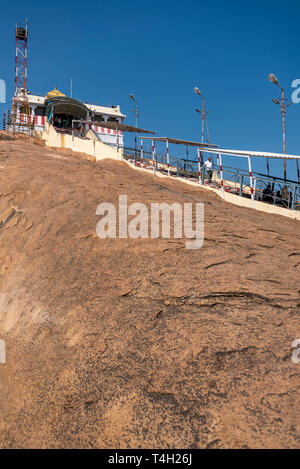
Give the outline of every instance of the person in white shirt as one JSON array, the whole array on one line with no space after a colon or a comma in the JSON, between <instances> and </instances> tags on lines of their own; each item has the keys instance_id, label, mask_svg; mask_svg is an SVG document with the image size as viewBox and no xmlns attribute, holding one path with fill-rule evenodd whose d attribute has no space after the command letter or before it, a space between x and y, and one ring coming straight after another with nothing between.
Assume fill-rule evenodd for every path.
<instances>
[{"instance_id":1,"label":"person in white shirt","mask_svg":"<svg viewBox=\"0 0 300 469\"><path fill-rule=\"evenodd\" d=\"M209 179L209 183L213 182L212 181L213 170L212 167L213 166L211 161L211 157L210 156L206 162L205 160L204 167L204 168L207 172Z\"/></svg>"}]
</instances>

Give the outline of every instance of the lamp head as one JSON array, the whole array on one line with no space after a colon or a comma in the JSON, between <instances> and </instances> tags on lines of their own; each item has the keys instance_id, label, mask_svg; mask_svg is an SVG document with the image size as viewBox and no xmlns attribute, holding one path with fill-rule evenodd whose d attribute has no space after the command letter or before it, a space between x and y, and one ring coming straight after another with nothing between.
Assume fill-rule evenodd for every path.
<instances>
[{"instance_id":1,"label":"lamp head","mask_svg":"<svg viewBox=\"0 0 300 469\"><path fill-rule=\"evenodd\" d=\"M194 87L194 92L199 95L202 96L200 91L198 87Z\"/></svg>"},{"instance_id":2,"label":"lamp head","mask_svg":"<svg viewBox=\"0 0 300 469\"><path fill-rule=\"evenodd\" d=\"M275 98L271 101L274 101L272 102L278 105L281 103Z\"/></svg>"},{"instance_id":3,"label":"lamp head","mask_svg":"<svg viewBox=\"0 0 300 469\"><path fill-rule=\"evenodd\" d=\"M278 80L274 74L270 73L268 76L269 81L270 81L275 84L277 85L279 84Z\"/></svg>"}]
</instances>

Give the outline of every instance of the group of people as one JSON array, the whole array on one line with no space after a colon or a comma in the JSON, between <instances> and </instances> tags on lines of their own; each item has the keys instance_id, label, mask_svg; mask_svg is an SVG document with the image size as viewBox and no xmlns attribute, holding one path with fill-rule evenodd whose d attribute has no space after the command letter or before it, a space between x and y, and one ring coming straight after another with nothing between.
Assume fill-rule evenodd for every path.
<instances>
[{"instance_id":1,"label":"group of people","mask_svg":"<svg viewBox=\"0 0 300 469\"><path fill-rule=\"evenodd\" d=\"M71 116L65 115L55 115L54 118L54 126L59 129L71 130L72 128L72 120Z\"/></svg>"},{"instance_id":2,"label":"group of people","mask_svg":"<svg viewBox=\"0 0 300 469\"><path fill-rule=\"evenodd\" d=\"M273 183L272 188L270 183L268 183L268 184L262 192L262 199L264 202L273 203L274 199L277 204L281 202L283 203L281 204L290 206L292 199L292 193L289 191L287 186L285 185L282 190L277 190L274 194L274 185Z\"/></svg>"},{"instance_id":3,"label":"group of people","mask_svg":"<svg viewBox=\"0 0 300 469\"><path fill-rule=\"evenodd\" d=\"M288 189L286 185L284 186L282 190L278 190L274 193L274 184L268 183L266 187L262 190L262 201L269 203L274 203L274 199L277 204L290 206L292 199L292 193ZM202 171L204 172L203 177L205 177L205 173L207 173L210 184L212 182L213 172L213 164L210 156L204 163L202 167Z\"/></svg>"}]
</instances>

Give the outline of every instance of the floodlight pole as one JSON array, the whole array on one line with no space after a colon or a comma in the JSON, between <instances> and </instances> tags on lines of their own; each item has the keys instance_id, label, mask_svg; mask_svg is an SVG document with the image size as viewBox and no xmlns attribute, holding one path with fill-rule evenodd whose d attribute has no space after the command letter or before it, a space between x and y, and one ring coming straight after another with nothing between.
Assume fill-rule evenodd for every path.
<instances>
[{"instance_id":1,"label":"floodlight pole","mask_svg":"<svg viewBox=\"0 0 300 469\"><path fill-rule=\"evenodd\" d=\"M286 107L285 102L284 91L282 88L282 108L283 126L283 151L285 155L286 153L286 140L285 125L285 121ZM285 162L286 164L286 160L285 158Z\"/></svg>"},{"instance_id":2,"label":"floodlight pole","mask_svg":"<svg viewBox=\"0 0 300 469\"><path fill-rule=\"evenodd\" d=\"M279 89L280 87L282 94L282 99L281 110L283 122L283 153L286 154L286 139L285 120L286 108L285 99L284 90L280 85L278 82ZM286 182L286 158L284 158L284 179Z\"/></svg>"},{"instance_id":3,"label":"floodlight pole","mask_svg":"<svg viewBox=\"0 0 300 469\"><path fill-rule=\"evenodd\" d=\"M198 87L195 87L194 90L195 93L201 97L202 101L202 139L202 143L204 143L204 133L205 119L206 121L207 129L208 131L207 118L207 114L205 105L205 101L204 97ZM195 110L200 113L201 113L198 109ZM208 142L209 140L209 133L208 135Z\"/></svg>"},{"instance_id":4,"label":"floodlight pole","mask_svg":"<svg viewBox=\"0 0 300 469\"><path fill-rule=\"evenodd\" d=\"M138 103L135 98L133 94L131 93L130 92L130 97L135 103L135 109L136 125L136 129L138 126L138 122L139 110ZM135 156L137 152L137 134L135 131ZM134 110L133 111L134 113Z\"/></svg>"},{"instance_id":5,"label":"floodlight pole","mask_svg":"<svg viewBox=\"0 0 300 469\"><path fill-rule=\"evenodd\" d=\"M138 104L136 101L136 108L135 112L136 120L136 129L138 126L138 115L139 113ZM135 131L135 152L137 152L137 134Z\"/></svg>"},{"instance_id":6,"label":"floodlight pole","mask_svg":"<svg viewBox=\"0 0 300 469\"><path fill-rule=\"evenodd\" d=\"M286 135L285 116L287 111L287 107L292 103L286 104L285 101L285 96L284 89L278 84L282 92L282 99L281 110L283 121L283 153L286 154ZM299 162L298 159L296 160L297 168L298 182L300 182ZM284 179L286 182L286 157L284 160Z\"/></svg>"},{"instance_id":7,"label":"floodlight pole","mask_svg":"<svg viewBox=\"0 0 300 469\"><path fill-rule=\"evenodd\" d=\"M205 116L206 112L205 114L205 101L203 95L202 98L203 103L202 110L202 143L204 143L204 130Z\"/></svg>"},{"instance_id":8,"label":"floodlight pole","mask_svg":"<svg viewBox=\"0 0 300 469\"><path fill-rule=\"evenodd\" d=\"M269 80L280 88L282 96L281 99L281 109L283 124L283 153L286 154L286 137L285 120L285 116L287 108L291 103L286 105L285 102L285 95L284 90L280 84L279 83L277 79L274 74L269 74ZM286 170L286 158L284 158L284 179L286 182L286 175L287 177ZM278 100L274 100L275 104L279 104ZM297 161L297 170L298 168L298 159Z\"/></svg>"}]
</instances>

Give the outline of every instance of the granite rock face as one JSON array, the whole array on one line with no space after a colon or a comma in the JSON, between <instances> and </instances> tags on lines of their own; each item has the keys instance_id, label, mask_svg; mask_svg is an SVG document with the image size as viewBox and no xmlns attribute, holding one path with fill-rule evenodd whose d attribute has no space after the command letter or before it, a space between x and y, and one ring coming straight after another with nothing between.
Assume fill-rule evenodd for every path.
<instances>
[{"instance_id":1,"label":"granite rock face","mask_svg":"<svg viewBox=\"0 0 300 469\"><path fill-rule=\"evenodd\" d=\"M2 132L0 138L0 335L6 344L6 364L0 364L0 447L5 448L295 448L300 448L300 365L291 361L291 342L300 337L300 222L279 216L266 214L228 204L212 193L183 183L132 169L126 163L107 160L95 163L70 152L46 148L29 138L14 138ZM129 204L142 201L149 208L151 202L203 202L205 206L205 239L200 250L185 250L185 239L101 239L96 235L97 205L106 201L118 205L118 195L127 195Z\"/></svg>"}]
</instances>

